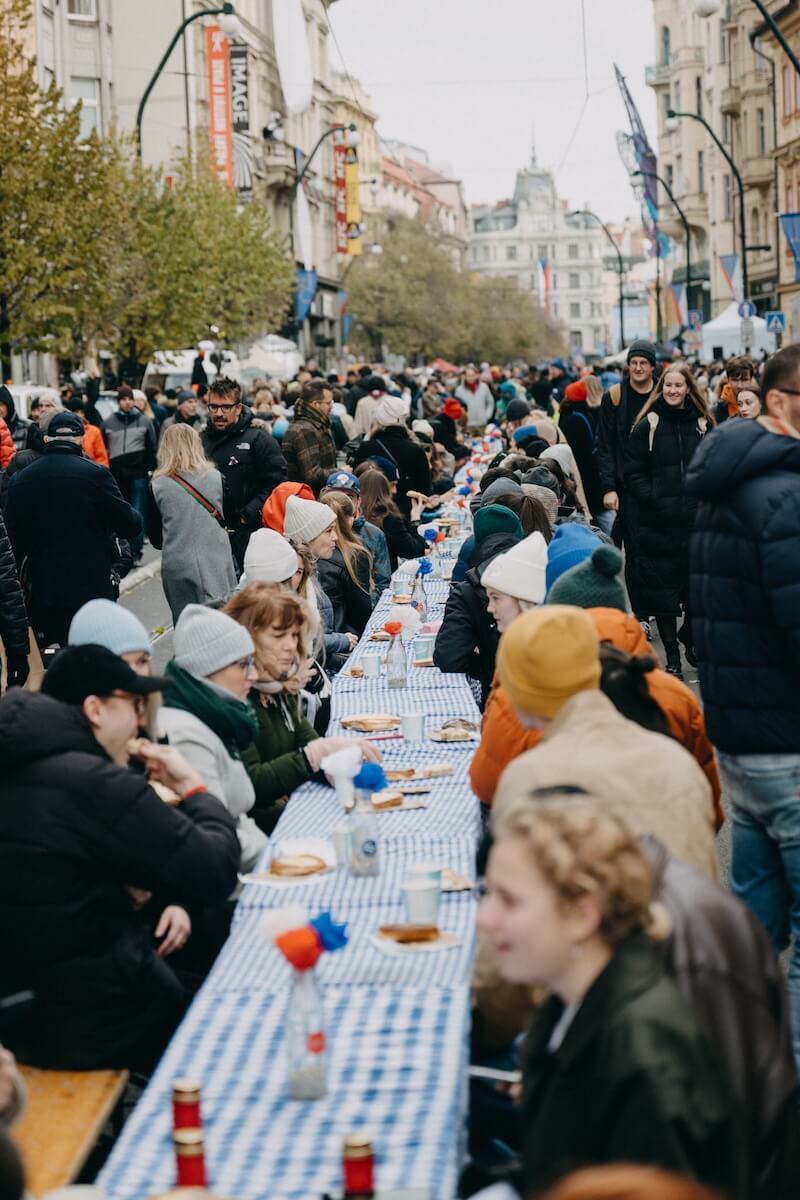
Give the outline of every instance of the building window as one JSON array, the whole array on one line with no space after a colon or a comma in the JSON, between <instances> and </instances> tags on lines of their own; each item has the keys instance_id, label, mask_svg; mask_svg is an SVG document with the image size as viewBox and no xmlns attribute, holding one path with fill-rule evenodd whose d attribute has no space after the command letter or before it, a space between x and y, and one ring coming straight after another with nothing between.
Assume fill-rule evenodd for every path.
<instances>
[{"instance_id":1,"label":"building window","mask_svg":"<svg viewBox=\"0 0 800 1200\"><path fill-rule=\"evenodd\" d=\"M681 153L676 156L675 171L677 193L682 196L685 192L683 165L683 159Z\"/></svg>"},{"instance_id":2,"label":"building window","mask_svg":"<svg viewBox=\"0 0 800 1200\"><path fill-rule=\"evenodd\" d=\"M80 123L80 138L87 138L94 129L101 133L101 127L99 101L99 80L89 78L71 77L69 87L69 100L73 106L80 101L82 105Z\"/></svg>"},{"instance_id":3,"label":"building window","mask_svg":"<svg viewBox=\"0 0 800 1200\"><path fill-rule=\"evenodd\" d=\"M539 244L537 247L537 257L540 259L547 259L547 244Z\"/></svg>"},{"instance_id":4,"label":"building window","mask_svg":"<svg viewBox=\"0 0 800 1200\"><path fill-rule=\"evenodd\" d=\"M551 290L555 291L557 287L557 275L554 271L551 275Z\"/></svg>"},{"instance_id":5,"label":"building window","mask_svg":"<svg viewBox=\"0 0 800 1200\"><path fill-rule=\"evenodd\" d=\"M574 243L570 243L568 246L568 258L571 260L577 260L579 257L579 248L578 244Z\"/></svg>"},{"instance_id":6,"label":"building window","mask_svg":"<svg viewBox=\"0 0 800 1200\"><path fill-rule=\"evenodd\" d=\"M674 180L674 169L672 163L666 165L665 169L666 181L670 189L673 190Z\"/></svg>"},{"instance_id":7,"label":"building window","mask_svg":"<svg viewBox=\"0 0 800 1200\"><path fill-rule=\"evenodd\" d=\"M581 315L581 307L579 302L572 302L569 306L569 314L572 319L578 318L579 319Z\"/></svg>"},{"instance_id":8,"label":"building window","mask_svg":"<svg viewBox=\"0 0 800 1200\"><path fill-rule=\"evenodd\" d=\"M758 108L756 114L756 128L757 154L760 156L765 156L767 152L766 125L765 110L762 108Z\"/></svg>"},{"instance_id":9,"label":"building window","mask_svg":"<svg viewBox=\"0 0 800 1200\"><path fill-rule=\"evenodd\" d=\"M703 101L702 78L698 76L695 79L695 109L698 116L703 116Z\"/></svg>"},{"instance_id":10,"label":"building window","mask_svg":"<svg viewBox=\"0 0 800 1200\"><path fill-rule=\"evenodd\" d=\"M569 272L569 289L576 289L580 288L580 276L578 272Z\"/></svg>"},{"instance_id":11,"label":"building window","mask_svg":"<svg viewBox=\"0 0 800 1200\"><path fill-rule=\"evenodd\" d=\"M553 316L558 317L558 303L553 302L550 306Z\"/></svg>"},{"instance_id":12,"label":"building window","mask_svg":"<svg viewBox=\"0 0 800 1200\"><path fill-rule=\"evenodd\" d=\"M699 193L704 194L705 192L705 180L704 157L704 153L702 150L697 152L697 189Z\"/></svg>"},{"instance_id":13,"label":"building window","mask_svg":"<svg viewBox=\"0 0 800 1200\"><path fill-rule=\"evenodd\" d=\"M720 64L725 64L728 60L728 45L727 34L725 28L725 24L727 16L719 21L719 60Z\"/></svg>"},{"instance_id":14,"label":"building window","mask_svg":"<svg viewBox=\"0 0 800 1200\"><path fill-rule=\"evenodd\" d=\"M69 16L92 20L97 20L97 0L68 0L67 5L67 12Z\"/></svg>"},{"instance_id":15,"label":"building window","mask_svg":"<svg viewBox=\"0 0 800 1200\"><path fill-rule=\"evenodd\" d=\"M481 247L484 262L488 262L490 258L490 254L491 252L490 247L487 243Z\"/></svg>"},{"instance_id":16,"label":"building window","mask_svg":"<svg viewBox=\"0 0 800 1200\"><path fill-rule=\"evenodd\" d=\"M670 62L671 52L671 35L669 27L663 26L660 32L660 65L668 66Z\"/></svg>"},{"instance_id":17,"label":"building window","mask_svg":"<svg viewBox=\"0 0 800 1200\"><path fill-rule=\"evenodd\" d=\"M793 109L793 98L792 83L789 66L785 64L782 68L782 101L783 119L786 120L792 115Z\"/></svg>"},{"instance_id":18,"label":"building window","mask_svg":"<svg viewBox=\"0 0 800 1200\"><path fill-rule=\"evenodd\" d=\"M673 87L673 108L677 111L681 111L681 89L680 80L675 80Z\"/></svg>"},{"instance_id":19,"label":"building window","mask_svg":"<svg viewBox=\"0 0 800 1200\"><path fill-rule=\"evenodd\" d=\"M570 344L573 352L580 352L583 348L583 336L581 330L573 330L570 335Z\"/></svg>"},{"instance_id":20,"label":"building window","mask_svg":"<svg viewBox=\"0 0 800 1200\"><path fill-rule=\"evenodd\" d=\"M506 246L506 261L516 261L517 257L517 249L516 245L510 244Z\"/></svg>"},{"instance_id":21,"label":"building window","mask_svg":"<svg viewBox=\"0 0 800 1200\"><path fill-rule=\"evenodd\" d=\"M666 122L668 118L667 115L672 105L669 93L667 92L662 95L662 122Z\"/></svg>"},{"instance_id":22,"label":"building window","mask_svg":"<svg viewBox=\"0 0 800 1200\"><path fill-rule=\"evenodd\" d=\"M731 176L728 172L723 175L723 190L724 220L732 220L732 201Z\"/></svg>"},{"instance_id":23,"label":"building window","mask_svg":"<svg viewBox=\"0 0 800 1200\"><path fill-rule=\"evenodd\" d=\"M723 113L722 132L722 140L724 144L731 145L733 136L733 119L730 113Z\"/></svg>"}]
</instances>

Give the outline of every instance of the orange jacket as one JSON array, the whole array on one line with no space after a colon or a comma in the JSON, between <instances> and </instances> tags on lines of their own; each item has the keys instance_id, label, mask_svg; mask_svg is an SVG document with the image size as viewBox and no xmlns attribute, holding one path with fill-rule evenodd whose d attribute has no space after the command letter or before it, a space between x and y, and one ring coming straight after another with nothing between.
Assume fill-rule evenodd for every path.
<instances>
[{"instance_id":1,"label":"orange jacket","mask_svg":"<svg viewBox=\"0 0 800 1200\"><path fill-rule=\"evenodd\" d=\"M109 468L110 463L104 438L100 428L90 423L82 417L84 428L83 449L86 456L94 462Z\"/></svg>"},{"instance_id":2,"label":"orange jacket","mask_svg":"<svg viewBox=\"0 0 800 1200\"><path fill-rule=\"evenodd\" d=\"M0 469L6 469L16 454L16 448L6 421L0 417Z\"/></svg>"},{"instance_id":3,"label":"orange jacket","mask_svg":"<svg viewBox=\"0 0 800 1200\"><path fill-rule=\"evenodd\" d=\"M265 502L262 508L262 525L283 535L284 529L286 504L290 496L296 496L301 499L316 499L312 490L306 483L292 482L284 482L275 487Z\"/></svg>"},{"instance_id":4,"label":"orange jacket","mask_svg":"<svg viewBox=\"0 0 800 1200\"><path fill-rule=\"evenodd\" d=\"M483 716L481 740L470 767L470 779L473 790L484 804L491 804L501 773L512 760L541 742L542 731L523 728L517 719L512 706L496 676ZM673 736L693 755L704 772L713 790L717 830L725 818L720 802L721 786L713 749L706 732L703 714L696 698L688 685L657 667L646 676L650 693L664 713ZM599 637L629 654L640 655L651 651L637 618L618 610L606 607L586 610L595 622Z\"/></svg>"}]
</instances>

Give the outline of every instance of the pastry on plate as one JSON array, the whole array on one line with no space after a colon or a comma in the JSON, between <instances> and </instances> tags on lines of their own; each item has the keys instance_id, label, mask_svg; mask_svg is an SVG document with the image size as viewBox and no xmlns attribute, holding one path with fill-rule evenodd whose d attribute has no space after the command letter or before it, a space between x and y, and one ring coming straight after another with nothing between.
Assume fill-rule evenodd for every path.
<instances>
[{"instance_id":1,"label":"pastry on plate","mask_svg":"<svg viewBox=\"0 0 800 1200\"><path fill-rule=\"evenodd\" d=\"M398 716L377 714L373 715L365 714L342 718L341 723L343 728L365 733L372 733L389 731L398 728L400 724L400 720Z\"/></svg>"},{"instance_id":2,"label":"pastry on plate","mask_svg":"<svg viewBox=\"0 0 800 1200\"><path fill-rule=\"evenodd\" d=\"M364 674L364 670L363 666L355 665L350 667L348 674L352 677L357 678L361 678Z\"/></svg>"},{"instance_id":3,"label":"pastry on plate","mask_svg":"<svg viewBox=\"0 0 800 1200\"><path fill-rule=\"evenodd\" d=\"M384 630L380 629L372 632L370 636L370 641L387 642L391 641L391 635Z\"/></svg>"},{"instance_id":4,"label":"pastry on plate","mask_svg":"<svg viewBox=\"0 0 800 1200\"><path fill-rule=\"evenodd\" d=\"M433 764L419 769L417 773L417 778L430 779L451 776L454 772L454 767L452 763L443 762Z\"/></svg>"},{"instance_id":5,"label":"pastry on plate","mask_svg":"<svg viewBox=\"0 0 800 1200\"><path fill-rule=\"evenodd\" d=\"M395 782L403 780L410 780L415 778L416 772L416 768L410 767L408 768L397 768L385 770L385 776L388 782Z\"/></svg>"},{"instance_id":6,"label":"pastry on plate","mask_svg":"<svg viewBox=\"0 0 800 1200\"><path fill-rule=\"evenodd\" d=\"M372 799L373 808L377 811L381 811L394 808L401 807L404 801L403 791L386 789L373 794Z\"/></svg>"},{"instance_id":7,"label":"pastry on plate","mask_svg":"<svg viewBox=\"0 0 800 1200\"><path fill-rule=\"evenodd\" d=\"M323 872L328 869L326 862L317 856L310 854L294 854L271 860L270 874L274 876L287 877L303 877Z\"/></svg>"},{"instance_id":8,"label":"pastry on plate","mask_svg":"<svg viewBox=\"0 0 800 1200\"><path fill-rule=\"evenodd\" d=\"M403 925L388 925L379 927L379 936L402 944L429 942L439 940L439 929L433 925L425 925L405 924Z\"/></svg>"}]
</instances>

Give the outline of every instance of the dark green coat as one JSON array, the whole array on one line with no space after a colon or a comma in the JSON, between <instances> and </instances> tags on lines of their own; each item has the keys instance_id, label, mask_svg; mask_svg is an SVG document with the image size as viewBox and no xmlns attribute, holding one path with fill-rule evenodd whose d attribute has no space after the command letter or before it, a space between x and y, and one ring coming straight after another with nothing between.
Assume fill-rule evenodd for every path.
<instances>
[{"instance_id":1,"label":"dark green coat","mask_svg":"<svg viewBox=\"0 0 800 1200\"><path fill-rule=\"evenodd\" d=\"M528 1031L523 1052L522 1161L525 1195L578 1167L615 1162L647 1163L694 1177L733 1200L744 1200L749 1195L750 1165L744 1128L730 1085L675 985L667 978L647 937L636 933L625 940L586 995L560 1046L552 1054L546 1047L564 1006L554 996L538 1011Z\"/></svg>"},{"instance_id":2,"label":"dark green coat","mask_svg":"<svg viewBox=\"0 0 800 1200\"><path fill-rule=\"evenodd\" d=\"M298 714L297 698L283 692L277 696L265 696L253 690L250 696L258 717L259 732L255 740L241 755L255 789L255 803L249 814L264 832L271 834L285 806L285 801L293 790L312 778L312 772L303 750L304 746L319 737L310 723Z\"/></svg>"}]
</instances>

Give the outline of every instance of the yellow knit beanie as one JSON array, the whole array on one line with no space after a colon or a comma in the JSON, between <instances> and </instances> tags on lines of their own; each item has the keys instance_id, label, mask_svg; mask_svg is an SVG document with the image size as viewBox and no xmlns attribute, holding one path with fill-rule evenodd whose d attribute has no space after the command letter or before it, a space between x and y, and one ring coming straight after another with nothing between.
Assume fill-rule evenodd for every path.
<instances>
[{"instance_id":1,"label":"yellow knit beanie","mask_svg":"<svg viewBox=\"0 0 800 1200\"><path fill-rule=\"evenodd\" d=\"M567 605L547 605L524 613L514 620L501 637L496 664L500 681L513 704L524 712L546 719L552 719L566 702L577 692L598 687L600 678L599 643L596 627L584 610Z\"/></svg>"}]
</instances>

